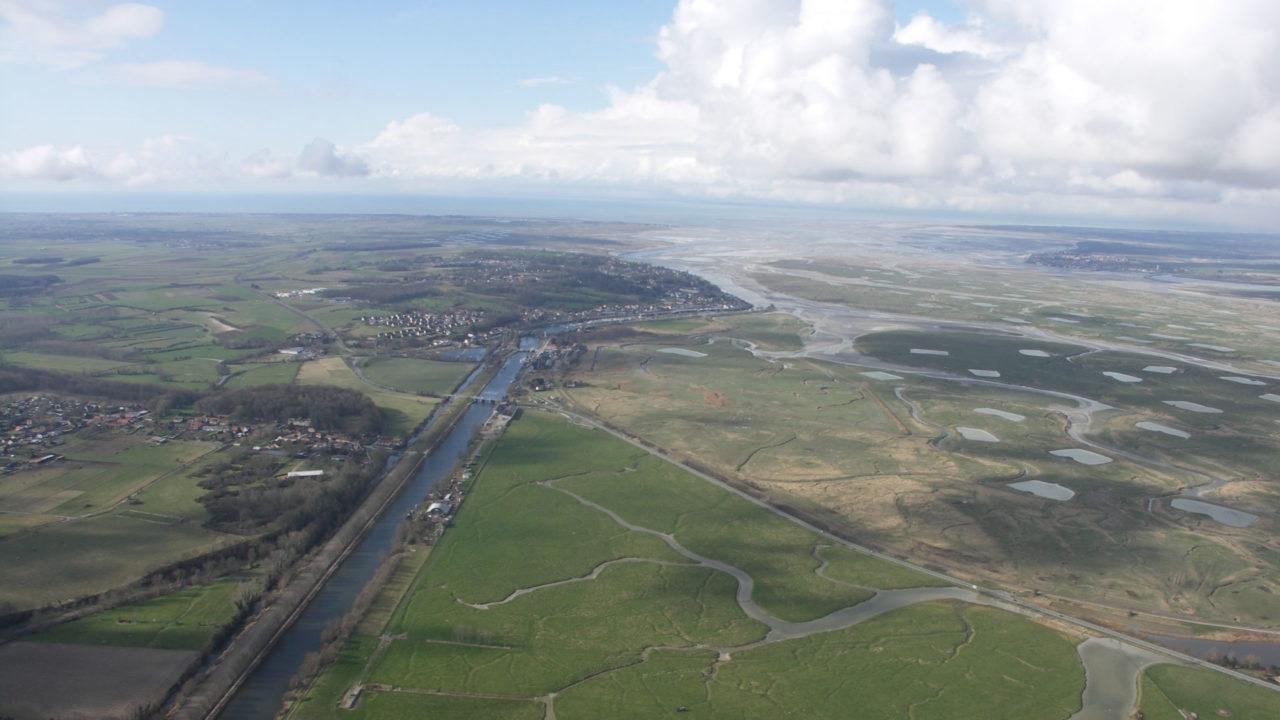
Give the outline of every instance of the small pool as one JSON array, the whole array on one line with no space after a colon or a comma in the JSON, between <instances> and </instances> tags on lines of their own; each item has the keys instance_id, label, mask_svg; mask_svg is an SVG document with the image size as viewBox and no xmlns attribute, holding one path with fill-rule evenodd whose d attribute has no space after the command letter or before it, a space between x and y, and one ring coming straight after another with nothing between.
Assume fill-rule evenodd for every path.
<instances>
[{"instance_id":1,"label":"small pool","mask_svg":"<svg viewBox=\"0 0 1280 720\"><path fill-rule=\"evenodd\" d=\"M1069 458L1080 464L1089 465L1100 465L1112 462L1112 458L1100 454L1089 450L1078 448L1069 448L1050 451L1050 454L1059 457Z\"/></svg>"},{"instance_id":2,"label":"small pool","mask_svg":"<svg viewBox=\"0 0 1280 720\"><path fill-rule=\"evenodd\" d=\"M671 347L666 347L658 350L658 352L686 357L697 358L703 358L708 356L707 354L685 348Z\"/></svg>"},{"instance_id":3,"label":"small pool","mask_svg":"<svg viewBox=\"0 0 1280 720\"><path fill-rule=\"evenodd\" d=\"M1237 528L1242 528L1250 526L1257 520L1258 516L1245 512L1188 498L1177 498L1171 501L1171 507L1187 512L1206 515L1222 524Z\"/></svg>"},{"instance_id":4,"label":"small pool","mask_svg":"<svg viewBox=\"0 0 1280 720\"><path fill-rule=\"evenodd\" d=\"M1047 499L1058 501L1067 501L1073 498L1075 494L1073 490L1059 484L1037 480L1028 480L1008 484L1009 487L1021 492L1029 493Z\"/></svg>"}]
</instances>

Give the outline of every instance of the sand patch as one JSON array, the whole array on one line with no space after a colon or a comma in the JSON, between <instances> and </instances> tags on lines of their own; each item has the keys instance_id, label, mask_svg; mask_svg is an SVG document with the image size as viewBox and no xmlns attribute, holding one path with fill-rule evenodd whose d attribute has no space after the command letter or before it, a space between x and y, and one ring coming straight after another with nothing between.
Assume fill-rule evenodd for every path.
<instances>
[{"instance_id":1,"label":"sand patch","mask_svg":"<svg viewBox=\"0 0 1280 720\"><path fill-rule=\"evenodd\" d=\"M1130 336L1116 336L1116 340L1120 340L1142 344L1151 344L1153 341L1145 339L1142 339Z\"/></svg>"},{"instance_id":2,"label":"sand patch","mask_svg":"<svg viewBox=\"0 0 1280 720\"><path fill-rule=\"evenodd\" d=\"M949 356L949 351L931 349L911 348L909 352L916 355L943 356Z\"/></svg>"},{"instance_id":3,"label":"sand patch","mask_svg":"<svg viewBox=\"0 0 1280 720\"><path fill-rule=\"evenodd\" d=\"M1181 341L1190 339L1188 337L1158 333L1149 333L1150 337L1166 340Z\"/></svg>"},{"instance_id":4,"label":"sand patch","mask_svg":"<svg viewBox=\"0 0 1280 720\"><path fill-rule=\"evenodd\" d=\"M1030 324L1030 322L1026 320L1018 318L1010 317L1001 317L1000 319L1006 322L1017 324Z\"/></svg>"},{"instance_id":5,"label":"sand patch","mask_svg":"<svg viewBox=\"0 0 1280 720\"><path fill-rule=\"evenodd\" d=\"M1034 349L1020 349L1018 352L1022 355L1030 357L1045 358L1051 357L1050 354L1042 350Z\"/></svg>"},{"instance_id":6,"label":"sand patch","mask_svg":"<svg viewBox=\"0 0 1280 720\"><path fill-rule=\"evenodd\" d=\"M214 315L202 315L202 324L211 332L218 334L228 332L237 331L241 329L227 323Z\"/></svg>"},{"instance_id":7,"label":"sand patch","mask_svg":"<svg viewBox=\"0 0 1280 720\"><path fill-rule=\"evenodd\" d=\"M1188 346L1224 353L1234 353L1236 349L1226 346L1202 343L1188 343Z\"/></svg>"},{"instance_id":8,"label":"sand patch","mask_svg":"<svg viewBox=\"0 0 1280 720\"><path fill-rule=\"evenodd\" d=\"M1143 368L1144 372L1163 374L1171 374L1177 371L1177 367L1167 366L1161 366L1151 365Z\"/></svg>"},{"instance_id":9,"label":"sand patch","mask_svg":"<svg viewBox=\"0 0 1280 720\"><path fill-rule=\"evenodd\" d=\"M1280 395L1270 393L1259 395L1259 398L1273 402L1280 402Z\"/></svg>"},{"instance_id":10,"label":"sand patch","mask_svg":"<svg viewBox=\"0 0 1280 720\"><path fill-rule=\"evenodd\" d=\"M990 378L998 378L1002 375L998 371L983 369L970 369L967 371L977 377Z\"/></svg>"}]
</instances>

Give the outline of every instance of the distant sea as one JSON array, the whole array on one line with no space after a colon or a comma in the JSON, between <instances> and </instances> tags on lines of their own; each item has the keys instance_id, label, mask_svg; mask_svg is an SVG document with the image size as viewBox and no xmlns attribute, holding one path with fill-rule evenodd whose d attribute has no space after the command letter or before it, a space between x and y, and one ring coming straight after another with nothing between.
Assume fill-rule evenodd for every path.
<instances>
[{"instance_id":1,"label":"distant sea","mask_svg":"<svg viewBox=\"0 0 1280 720\"><path fill-rule=\"evenodd\" d=\"M680 198L644 199L587 199L421 195L414 194L260 193L213 193L105 192L0 193L0 213L249 213L454 215L523 218L571 218L589 220L654 223L733 224L746 216L783 218L806 216L827 218L853 215L850 209L819 206L751 203Z\"/></svg>"}]
</instances>

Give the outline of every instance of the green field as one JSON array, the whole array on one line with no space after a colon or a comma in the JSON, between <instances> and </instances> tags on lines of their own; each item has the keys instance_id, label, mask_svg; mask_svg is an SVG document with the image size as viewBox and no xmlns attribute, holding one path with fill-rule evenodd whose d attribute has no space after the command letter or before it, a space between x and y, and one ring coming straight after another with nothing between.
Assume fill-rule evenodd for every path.
<instances>
[{"instance_id":1,"label":"green field","mask_svg":"<svg viewBox=\"0 0 1280 720\"><path fill-rule=\"evenodd\" d=\"M30 641L197 650L204 648L216 632L233 619L236 611L234 599L241 582L235 578L227 578L205 585L195 586L154 598L117 607L76 620L24 638Z\"/></svg>"},{"instance_id":2,"label":"green field","mask_svg":"<svg viewBox=\"0 0 1280 720\"><path fill-rule=\"evenodd\" d=\"M216 448L213 444L193 441L175 441L160 445L152 445L145 436L101 432L90 435L81 434L57 448L65 459L43 467L6 476L0 484L0 510L9 515L34 517L38 523L102 512L111 508L140 488L178 470L186 464Z\"/></svg>"},{"instance_id":3,"label":"green field","mask_svg":"<svg viewBox=\"0 0 1280 720\"><path fill-rule=\"evenodd\" d=\"M1280 717L1280 693L1244 684L1215 672L1171 665L1156 665L1147 669L1142 676L1140 709L1145 720L1186 720L1189 711L1206 720L1212 718L1259 719Z\"/></svg>"},{"instance_id":4,"label":"green field","mask_svg":"<svg viewBox=\"0 0 1280 720\"><path fill-rule=\"evenodd\" d=\"M63 601L125 585L140 576L161 567L244 539L203 528L208 513L195 499L205 493L193 472L204 464L219 461L220 453L203 456L196 463L178 468L175 458L189 459L208 450L209 444L172 442L161 446L130 446L133 436L73 444L67 454L96 462L86 467L117 468L119 482L109 483L100 475L101 487L63 503L78 506L109 493L113 499L131 494L128 501L110 505L105 501L95 502L93 514L61 520L53 515L7 515L34 519L32 523L12 527L13 534L0 540L0 564L11 581L0 585L0 604L16 608L30 608ZM5 478L6 484L38 478L41 471L19 473ZM160 457L169 459L167 464L154 465ZM148 482L146 489L134 490ZM87 513L90 509L74 507Z\"/></svg>"},{"instance_id":5,"label":"green field","mask_svg":"<svg viewBox=\"0 0 1280 720\"><path fill-rule=\"evenodd\" d=\"M367 683L355 717L473 717L544 717L542 705L553 692L557 718L652 717L682 705L699 714L722 718L846 717L844 708L863 704L890 718L912 707L917 718L1015 717L1037 709L1064 718L1078 707L1083 675L1069 638L1002 611L941 601L911 606L844 629L758 645L768 628L745 615L734 599L737 584L730 575L696 564L660 541L652 532L668 532L684 548L743 569L755 579L754 597L770 614L805 621L866 599L875 583L902 587L929 584L929 578L849 550L832 548L810 531L602 433L576 428L550 416L526 412L489 454L453 526L436 546L385 630L382 647L366 627L293 709L290 718L345 717L335 705L352 684ZM599 503L645 531L627 529L576 497ZM732 660L719 659L715 648L731 652ZM831 563L822 575L816 573L823 558ZM878 682L845 682L864 675Z\"/></svg>"},{"instance_id":6,"label":"green field","mask_svg":"<svg viewBox=\"0 0 1280 720\"><path fill-rule=\"evenodd\" d=\"M38 607L112 589L168 564L208 552L241 539L211 531L191 522L164 522L122 511L43 527L20 533L0 541L0 566L5 568L6 582L0 586L0 603L17 609Z\"/></svg>"},{"instance_id":7,"label":"green field","mask_svg":"<svg viewBox=\"0 0 1280 720\"><path fill-rule=\"evenodd\" d=\"M467 363L437 361L413 358L387 357L389 358L376 358L364 365L363 369L367 378L372 382L405 392L434 395L443 395L451 392L474 369L474 365Z\"/></svg>"},{"instance_id":8,"label":"green field","mask_svg":"<svg viewBox=\"0 0 1280 720\"><path fill-rule=\"evenodd\" d=\"M406 436L423 422L436 406L437 400L408 393L384 390L361 380L341 357L330 357L304 363L298 373L295 381L302 384L324 384L356 390L365 394L383 411L388 423L388 435Z\"/></svg>"},{"instance_id":9,"label":"green field","mask_svg":"<svg viewBox=\"0 0 1280 720\"><path fill-rule=\"evenodd\" d=\"M299 363L285 362L232 366L232 371L236 373L223 386L231 389L270 384L288 384L293 382L297 375L300 367Z\"/></svg>"},{"instance_id":10,"label":"green field","mask_svg":"<svg viewBox=\"0 0 1280 720\"><path fill-rule=\"evenodd\" d=\"M130 363L88 356L70 356L31 352L6 352L0 355L0 360L17 365L34 368L67 372L88 373L93 373L117 369Z\"/></svg>"}]
</instances>

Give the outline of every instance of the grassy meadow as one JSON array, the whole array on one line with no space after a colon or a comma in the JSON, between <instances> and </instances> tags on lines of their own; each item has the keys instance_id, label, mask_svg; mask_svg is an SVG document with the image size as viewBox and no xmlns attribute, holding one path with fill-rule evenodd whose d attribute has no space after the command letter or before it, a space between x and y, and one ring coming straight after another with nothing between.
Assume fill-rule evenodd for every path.
<instances>
[{"instance_id":1,"label":"grassy meadow","mask_svg":"<svg viewBox=\"0 0 1280 720\"><path fill-rule=\"evenodd\" d=\"M754 599L776 617L810 620L871 596L859 587L927 585L932 579L852 551L830 548L811 532L601 432L578 428L550 415L526 411L488 454L452 527L436 546L384 629L382 647L370 627L355 637L290 712L288 718L395 717L410 711L426 717L545 717L544 703L553 702L556 718L653 717L683 706L700 715L729 718L840 717L850 705L935 718L1013 717L1036 708L1064 718L1078 707L1083 675L1071 639L1014 615L956 603L923 603L841 630L760 645L768 627L747 617L733 599L738 586L730 575L695 564L648 532L628 529L577 497L610 509L631 525L670 535L687 549L743 569L755 579ZM338 701L357 682L366 687L354 711L338 710ZM729 660L713 648L734 648ZM948 691L938 693L939 677L946 678ZM884 682L843 682L855 676Z\"/></svg>"},{"instance_id":2,"label":"grassy meadow","mask_svg":"<svg viewBox=\"0 0 1280 720\"><path fill-rule=\"evenodd\" d=\"M206 585L198 585L153 598L120 606L60 625L25 638L32 641L190 650L202 650L218 630L232 620L236 612L234 601L241 582L232 576Z\"/></svg>"},{"instance_id":3,"label":"grassy meadow","mask_svg":"<svg viewBox=\"0 0 1280 720\"><path fill-rule=\"evenodd\" d=\"M374 359L364 364L363 370L369 381L405 392L430 395L444 395L453 391L475 367L469 363L436 361L416 358L388 357Z\"/></svg>"}]
</instances>

